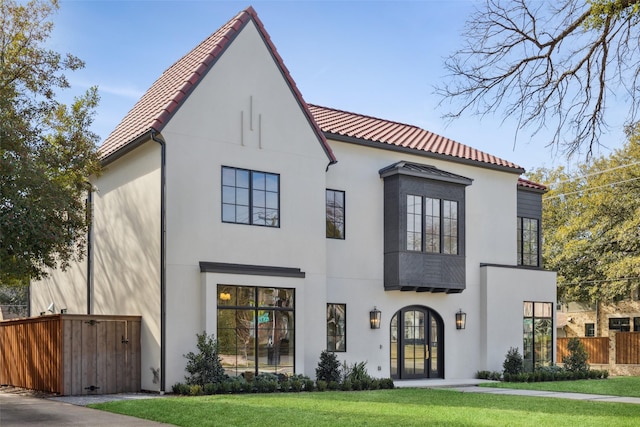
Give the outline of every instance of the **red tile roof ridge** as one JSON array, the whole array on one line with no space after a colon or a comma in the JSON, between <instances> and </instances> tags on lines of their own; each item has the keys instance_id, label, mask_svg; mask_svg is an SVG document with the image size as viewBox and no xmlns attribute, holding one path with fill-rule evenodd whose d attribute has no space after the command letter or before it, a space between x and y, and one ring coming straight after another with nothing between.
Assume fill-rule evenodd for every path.
<instances>
[{"instance_id":1,"label":"red tile roof ridge","mask_svg":"<svg viewBox=\"0 0 640 427\"><path fill-rule=\"evenodd\" d=\"M421 128L415 125L400 122L368 115L359 113L352 112L344 110L331 107L327 107L309 103L309 108L317 108L325 110L329 110L340 113L347 114L355 116L359 116L359 117L376 121L381 121L393 124L421 129Z\"/></svg>"},{"instance_id":2,"label":"red tile roof ridge","mask_svg":"<svg viewBox=\"0 0 640 427\"><path fill-rule=\"evenodd\" d=\"M419 150L445 156L483 163L521 173L525 170L516 164L424 129L418 126L400 122L329 107L325 107L314 104L309 104L309 108L323 131L331 134ZM361 122L366 122L366 130L362 130L363 126ZM358 123L357 127L351 123Z\"/></svg>"}]
</instances>

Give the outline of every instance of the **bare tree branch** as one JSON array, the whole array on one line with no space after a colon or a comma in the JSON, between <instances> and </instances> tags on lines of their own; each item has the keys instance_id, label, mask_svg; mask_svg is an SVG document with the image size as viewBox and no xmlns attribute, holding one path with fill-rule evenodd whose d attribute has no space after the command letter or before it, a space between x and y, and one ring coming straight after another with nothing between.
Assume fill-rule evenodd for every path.
<instances>
[{"instance_id":1,"label":"bare tree branch","mask_svg":"<svg viewBox=\"0 0 640 427\"><path fill-rule=\"evenodd\" d=\"M603 132L608 130L606 116L608 95L624 96L630 105L625 125L636 122L640 105L640 34L637 24L640 18L640 0L543 0L486 0L484 7L475 11L467 22L464 35L467 44L444 61L451 80L436 89L443 101L451 102L452 110L444 116L453 119L467 113L483 116L490 113L501 112L505 118L516 117L519 129L530 129L533 137L542 129L551 129L553 137L546 143L569 155L584 152L589 159Z\"/></svg>"}]
</instances>

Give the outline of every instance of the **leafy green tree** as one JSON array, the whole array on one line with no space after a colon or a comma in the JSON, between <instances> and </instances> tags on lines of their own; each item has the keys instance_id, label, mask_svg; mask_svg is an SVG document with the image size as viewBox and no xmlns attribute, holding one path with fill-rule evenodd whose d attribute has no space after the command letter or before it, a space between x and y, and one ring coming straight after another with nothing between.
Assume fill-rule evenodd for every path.
<instances>
[{"instance_id":1,"label":"leafy green tree","mask_svg":"<svg viewBox=\"0 0 640 427\"><path fill-rule=\"evenodd\" d=\"M543 197L543 257L545 267L558 272L558 298L563 301L595 302L601 300L610 301L629 296L632 289L640 285L640 126L628 129L628 140L623 147L606 157L601 157L570 172L561 167L553 170L541 169L532 174L532 178L548 185L551 190Z\"/></svg>"},{"instance_id":2,"label":"leafy green tree","mask_svg":"<svg viewBox=\"0 0 640 427\"><path fill-rule=\"evenodd\" d=\"M517 117L519 129L529 128L534 136L540 129L550 129L553 133L550 143L568 153L584 151L589 158L601 134L607 130L607 102L614 91L628 99L627 124L636 123L640 109L640 98L638 90L640 71L640 46L638 42L639 0L487 0L467 20L464 36L465 45L447 58L444 64L451 76L437 91L444 100L455 103L447 117L454 118L466 113L484 115L500 112L506 117Z\"/></svg>"},{"instance_id":3,"label":"leafy green tree","mask_svg":"<svg viewBox=\"0 0 640 427\"><path fill-rule=\"evenodd\" d=\"M25 284L30 278L42 278L50 268L66 267L71 260L84 256L85 238L89 219L86 213L85 202L89 176L99 174L100 168L96 146L98 138L90 129L98 99L97 90L94 86L68 106L56 101L56 90L70 88L64 72L76 70L84 66L83 62L70 54L62 55L45 47L54 25L49 19L59 8L57 0L33 0L26 3L13 0L0 0L0 284Z\"/></svg>"}]
</instances>

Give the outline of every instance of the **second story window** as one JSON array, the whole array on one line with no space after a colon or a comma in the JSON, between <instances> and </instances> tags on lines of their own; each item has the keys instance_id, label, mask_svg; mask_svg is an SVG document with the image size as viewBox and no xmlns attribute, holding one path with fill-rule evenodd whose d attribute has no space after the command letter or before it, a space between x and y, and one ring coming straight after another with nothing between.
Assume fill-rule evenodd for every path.
<instances>
[{"instance_id":1,"label":"second story window","mask_svg":"<svg viewBox=\"0 0 640 427\"><path fill-rule=\"evenodd\" d=\"M279 227L279 175L276 174L222 166L222 222L246 224L273 227Z\"/></svg>"},{"instance_id":2,"label":"second story window","mask_svg":"<svg viewBox=\"0 0 640 427\"><path fill-rule=\"evenodd\" d=\"M407 194L407 250L414 251L421 251L433 253L458 254L458 202L425 197Z\"/></svg>"},{"instance_id":3,"label":"second story window","mask_svg":"<svg viewBox=\"0 0 640 427\"><path fill-rule=\"evenodd\" d=\"M517 243L518 247L518 265L539 267L539 228L537 219L518 217Z\"/></svg>"},{"instance_id":4,"label":"second story window","mask_svg":"<svg viewBox=\"0 0 640 427\"><path fill-rule=\"evenodd\" d=\"M328 189L326 191L326 238L345 239L345 191L332 190Z\"/></svg>"}]
</instances>

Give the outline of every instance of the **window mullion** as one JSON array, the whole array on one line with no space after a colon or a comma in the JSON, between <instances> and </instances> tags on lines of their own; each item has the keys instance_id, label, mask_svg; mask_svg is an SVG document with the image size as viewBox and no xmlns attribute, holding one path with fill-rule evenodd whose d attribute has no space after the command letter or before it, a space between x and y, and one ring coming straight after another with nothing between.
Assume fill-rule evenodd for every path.
<instances>
[{"instance_id":1,"label":"window mullion","mask_svg":"<svg viewBox=\"0 0 640 427\"><path fill-rule=\"evenodd\" d=\"M427 204L426 197L420 197L420 203L422 206L422 215L420 219L422 226L420 232L420 252L427 252Z\"/></svg>"},{"instance_id":2,"label":"window mullion","mask_svg":"<svg viewBox=\"0 0 640 427\"><path fill-rule=\"evenodd\" d=\"M440 226L439 227L439 238L440 242L439 249L439 253L444 253L445 251L444 246L445 242L444 235L445 231L444 222L444 204L445 206L444 200L440 199L439 200L439 210L440 214L439 219Z\"/></svg>"}]
</instances>

